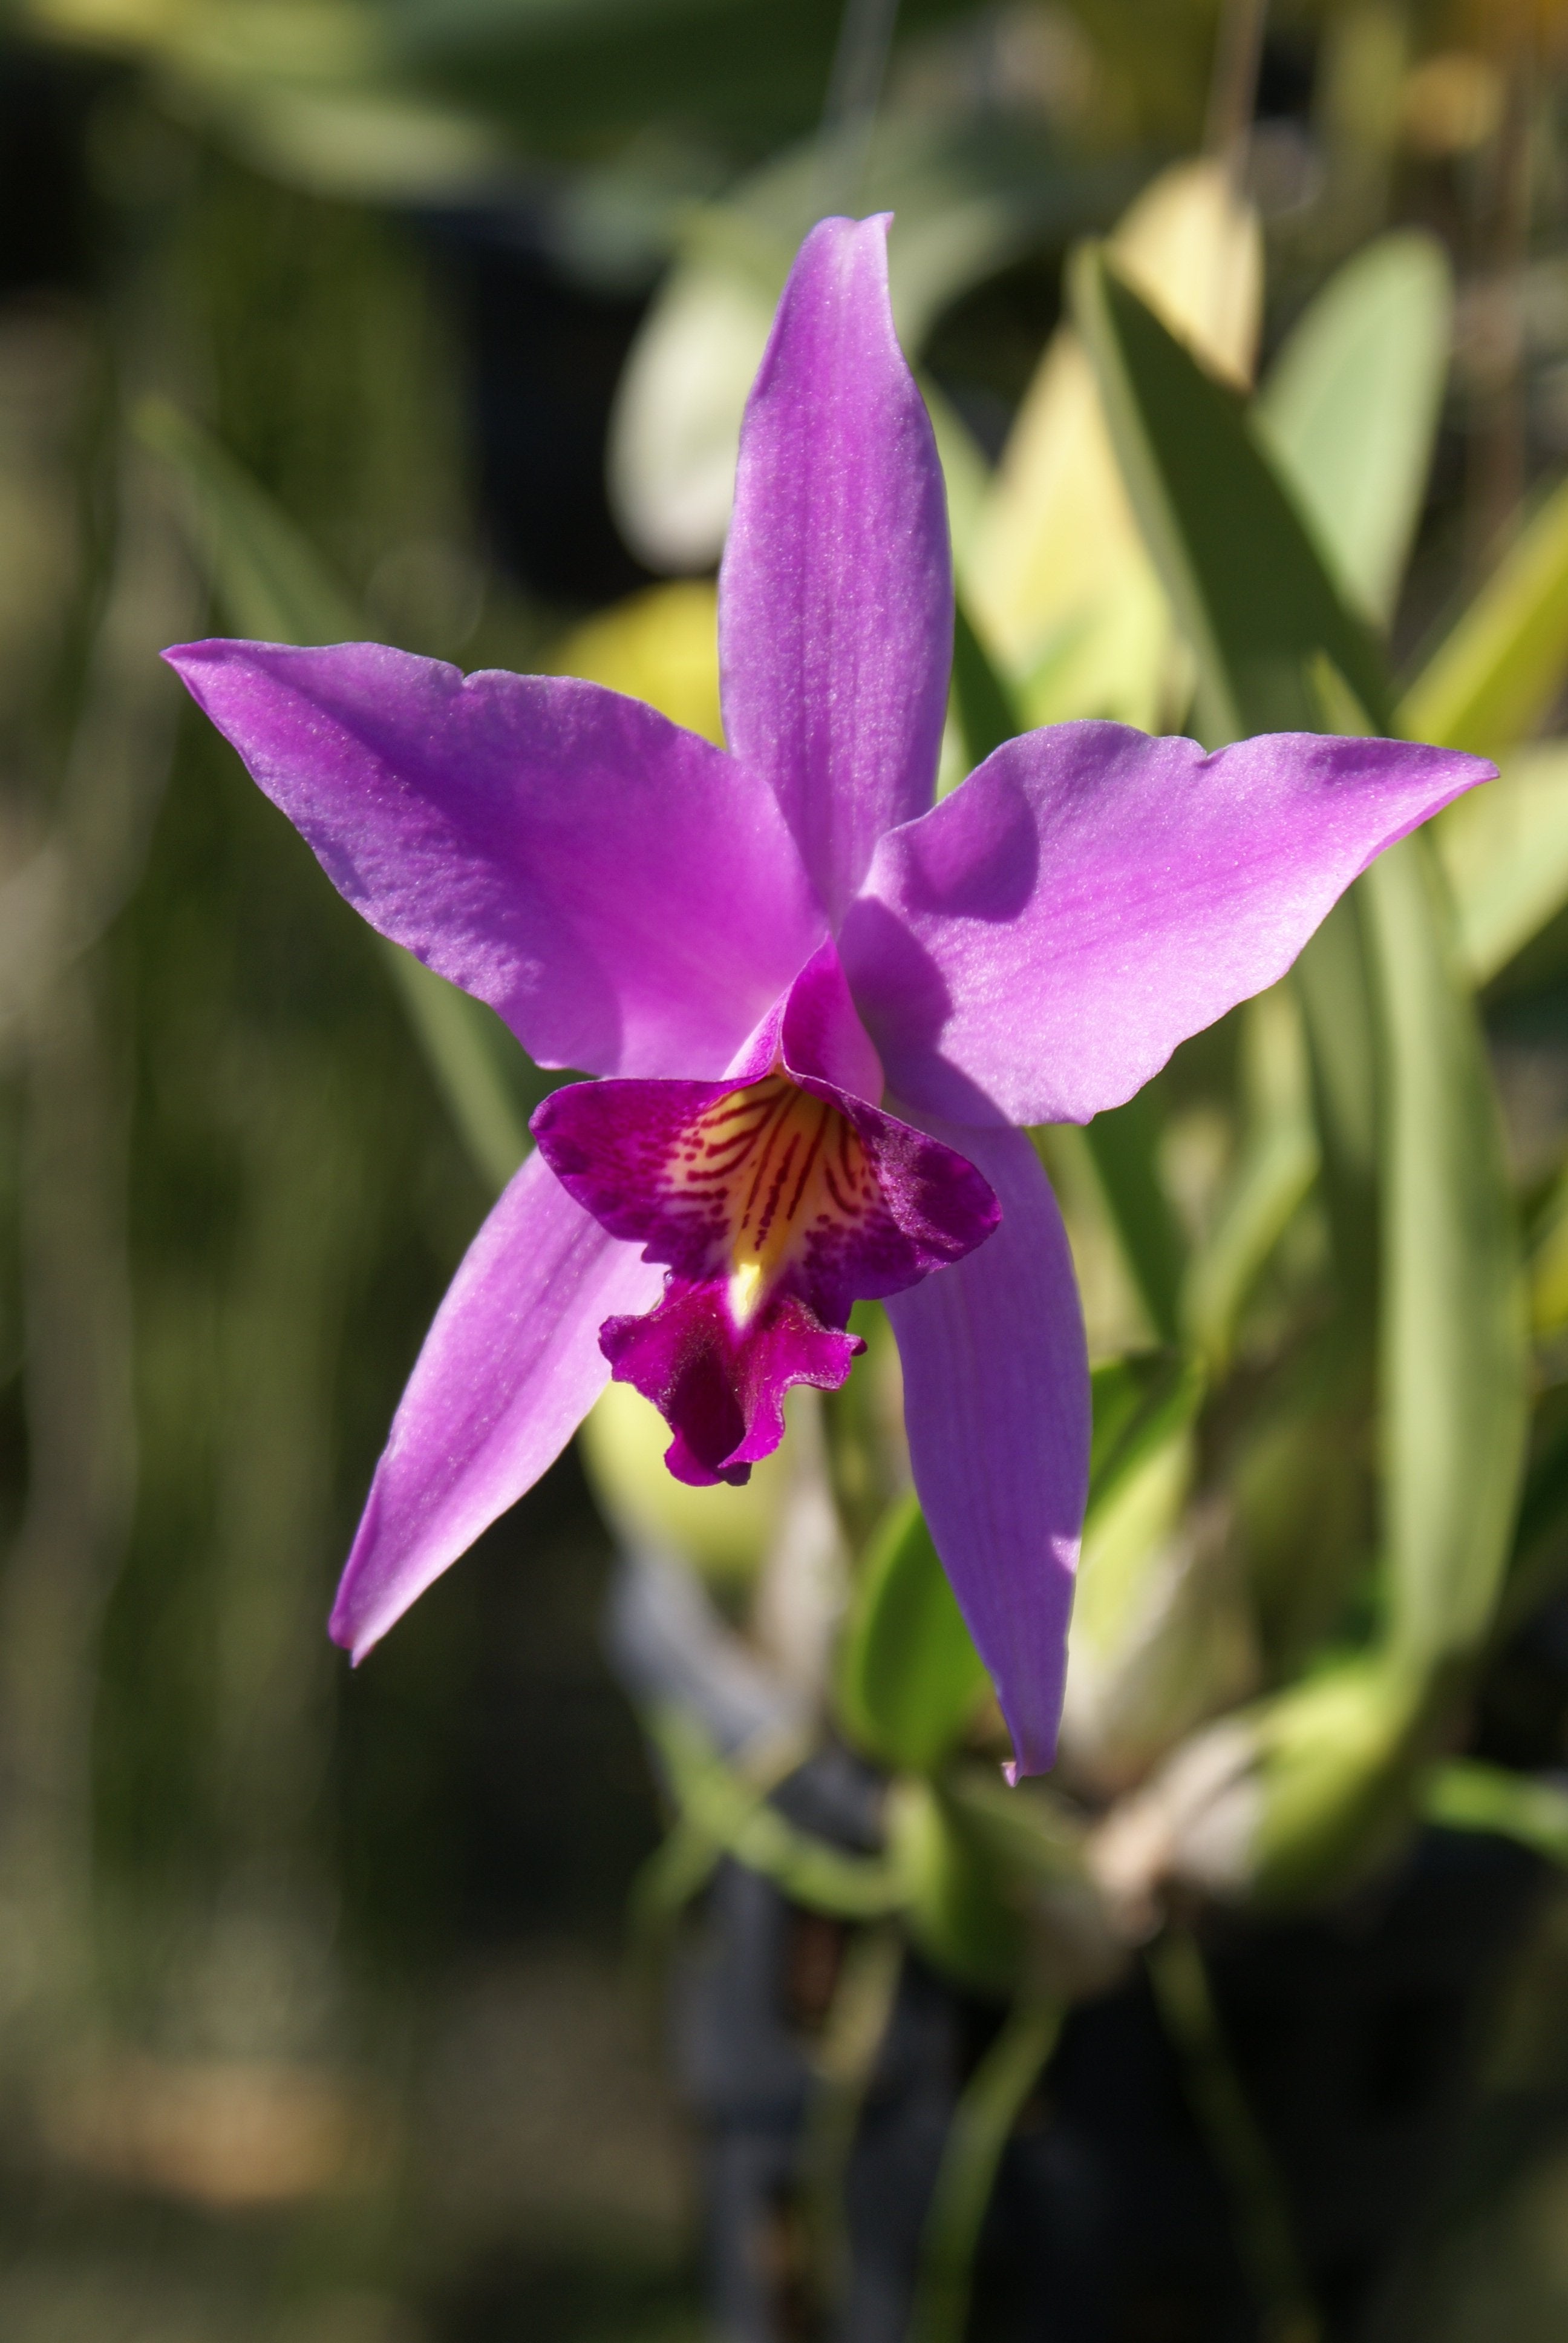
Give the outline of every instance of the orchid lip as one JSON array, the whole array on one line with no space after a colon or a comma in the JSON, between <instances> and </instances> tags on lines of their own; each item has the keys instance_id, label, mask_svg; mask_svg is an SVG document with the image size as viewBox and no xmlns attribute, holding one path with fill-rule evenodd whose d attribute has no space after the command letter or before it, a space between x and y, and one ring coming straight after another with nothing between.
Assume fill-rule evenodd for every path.
<instances>
[{"instance_id":1,"label":"orchid lip","mask_svg":"<svg viewBox=\"0 0 1568 2343\"><path fill-rule=\"evenodd\" d=\"M844 1332L853 1302L898 1292L970 1252L996 1227L1000 1211L988 1182L956 1151L818 1077L796 1075L778 1051L747 1080L715 1083L602 1082L557 1091L534 1118L541 1151L568 1191L612 1235L642 1242L645 1259L668 1266L665 1297L645 1318L607 1321L600 1340L616 1378L631 1382L660 1408L676 1436L667 1461L681 1479L740 1479L782 1436L782 1393L798 1381L837 1389L862 1344Z\"/></svg>"}]
</instances>

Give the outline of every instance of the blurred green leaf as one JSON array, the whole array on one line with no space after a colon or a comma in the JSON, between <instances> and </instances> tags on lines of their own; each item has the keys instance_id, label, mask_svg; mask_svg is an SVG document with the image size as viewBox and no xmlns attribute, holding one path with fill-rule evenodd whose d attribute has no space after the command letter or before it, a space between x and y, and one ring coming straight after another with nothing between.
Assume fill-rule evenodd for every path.
<instances>
[{"instance_id":1,"label":"blurred green leaf","mask_svg":"<svg viewBox=\"0 0 1568 2343\"><path fill-rule=\"evenodd\" d=\"M986 1838L948 1796L942 1785L905 1774L891 1785L886 1807L889 1860L897 1875L905 1918L912 1941L929 1959L963 1985L983 1993L1002 1995L1014 1989L1025 1950L1025 1930L1014 1884Z\"/></svg>"},{"instance_id":2,"label":"blurred green leaf","mask_svg":"<svg viewBox=\"0 0 1568 2343\"><path fill-rule=\"evenodd\" d=\"M1260 2332L1280 2343L1319 2343L1322 2329L1312 2301L1292 2228L1290 2197L1267 2136L1261 2130L1229 2048L1201 1946L1188 1928L1171 1925L1149 1946L1144 1958L1159 2016L1181 2061L1186 2095L1230 2193L1237 2245L1263 2315Z\"/></svg>"},{"instance_id":3,"label":"blurred green leaf","mask_svg":"<svg viewBox=\"0 0 1568 2343\"><path fill-rule=\"evenodd\" d=\"M1404 694L1394 728L1405 737L1493 758L1530 735L1550 709L1568 669L1568 484L1565 479L1548 496Z\"/></svg>"},{"instance_id":4,"label":"blurred green leaf","mask_svg":"<svg viewBox=\"0 0 1568 2343\"><path fill-rule=\"evenodd\" d=\"M771 328L776 304L800 241L823 210L824 189L836 171L833 145L812 136L740 180L721 201L686 209L683 254L661 284L638 335L618 389L607 460L616 516L635 549L658 569L700 569L718 558L729 517L742 413ZM1127 184L1122 171L1061 161L1031 127L883 111L863 158L858 131L845 135L855 151L856 211L896 215L889 252L890 297L900 341L913 357L943 307L1040 237L1073 232L1103 211ZM978 451L952 408L939 397L930 401L961 538L967 514L978 499Z\"/></svg>"},{"instance_id":5,"label":"blurred green leaf","mask_svg":"<svg viewBox=\"0 0 1568 2343\"><path fill-rule=\"evenodd\" d=\"M1350 609L1330 578L1291 498L1270 467L1237 394L1205 371L1092 246L1074 256L1070 279L1074 313L1093 360L1123 477L1151 553L1198 662L1196 716L1201 737L1212 746L1263 730L1322 729L1317 666L1326 659L1376 720L1387 721L1391 704L1381 656L1366 622Z\"/></svg>"},{"instance_id":6,"label":"blurred green leaf","mask_svg":"<svg viewBox=\"0 0 1568 2343\"><path fill-rule=\"evenodd\" d=\"M952 684L960 725L971 766L977 766L1006 741L1026 729L1009 686L1004 682L975 629L960 595L955 604Z\"/></svg>"},{"instance_id":7,"label":"blurred green leaf","mask_svg":"<svg viewBox=\"0 0 1568 2343\"><path fill-rule=\"evenodd\" d=\"M1378 1204L1378 1034L1369 968L1362 895L1353 887L1332 910L1291 970L1290 980L1301 1004L1310 1058L1314 1121L1321 1150L1322 1191L1332 1233L1342 1304L1371 1328L1376 1299L1379 1238Z\"/></svg>"},{"instance_id":8,"label":"blurred green leaf","mask_svg":"<svg viewBox=\"0 0 1568 2343\"><path fill-rule=\"evenodd\" d=\"M1560 1865L1568 1867L1568 1791L1555 1782L1525 1776L1495 1765L1471 1760L1454 1760L1438 1768L1429 1781L1423 1808L1427 1820L1448 1829L1489 1833L1509 1837Z\"/></svg>"},{"instance_id":9,"label":"blurred green leaf","mask_svg":"<svg viewBox=\"0 0 1568 2343\"><path fill-rule=\"evenodd\" d=\"M1474 1005L1449 937L1431 842L1420 837L1382 856L1357 888L1373 942L1368 957L1385 1043L1378 1129L1384 1279L1381 1305L1385 1510L1392 1647L1400 1665L1427 1671L1472 1652L1485 1632L1506 1554L1523 1457L1527 1363L1517 1244L1495 1101ZM1099 370L1118 451L1151 550L1199 660L1199 703L1211 738L1322 723L1321 669L1326 663L1376 721L1387 722L1388 699L1376 644L1345 606L1239 409L1091 250L1073 264L1074 303ZM1351 932L1340 919L1328 950Z\"/></svg>"},{"instance_id":10,"label":"blurred green leaf","mask_svg":"<svg viewBox=\"0 0 1568 2343\"><path fill-rule=\"evenodd\" d=\"M1421 231L1402 231L1380 237L1341 268L1306 310L1288 338L1253 409L1257 426L1316 536L1326 562L1348 600L1383 625L1392 614L1430 469L1448 359L1452 308L1451 272L1441 245Z\"/></svg>"},{"instance_id":11,"label":"blurred green leaf","mask_svg":"<svg viewBox=\"0 0 1568 2343\"><path fill-rule=\"evenodd\" d=\"M1187 1244L1159 1175L1157 1154L1161 1122L1146 1091L1117 1108L1097 1115L1084 1128L1085 1141L1128 1268L1156 1336L1169 1344L1180 1341L1181 1289L1187 1268Z\"/></svg>"},{"instance_id":12,"label":"blurred green leaf","mask_svg":"<svg viewBox=\"0 0 1568 2343\"><path fill-rule=\"evenodd\" d=\"M925 1771L938 1764L960 1737L987 1684L986 1673L962 1619L913 1493L890 1509L861 1564L839 1649L837 1690L840 1715L852 1738L879 1761L894 1768Z\"/></svg>"},{"instance_id":13,"label":"blurred green leaf","mask_svg":"<svg viewBox=\"0 0 1568 2343\"><path fill-rule=\"evenodd\" d=\"M876 1919L900 1908L905 1892L895 1865L877 1858L849 1855L791 1824L768 1799L767 1789L749 1781L720 1757L696 1720L687 1711L669 1706L649 1714L647 1724L668 1773L671 1791L690 1829L777 1885L787 1896L808 1908L847 1919Z\"/></svg>"},{"instance_id":14,"label":"blurred green leaf","mask_svg":"<svg viewBox=\"0 0 1568 2343\"><path fill-rule=\"evenodd\" d=\"M215 594L236 630L250 639L297 645L362 639L366 630L351 598L286 514L210 435L164 400L147 400L137 415L137 427L144 441L168 462L181 496L186 527ZM528 1151L528 1115L549 1087L493 1011L431 970L399 946L382 939L382 949L419 1043L477 1173L496 1192L505 1185Z\"/></svg>"},{"instance_id":15,"label":"blurred green leaf","mask_svg":"<svg viewBox=\"0 0 1568 2343\"><path fill-rule=\"evenodd\" d=\"M952 1768L943 1776L942 1794L948 1805L1014 1880L1045 1887L1090 1880L1083 1852L1086 1828L1080 1811L1039 1781L1009 1787L994 1769L969 1764Z\"/></svg>"},{"instance_id":16,"label":"blurred green leaf","mask_svg":"<svg viewBox=\"0 0 1568 2343\"><path fill-rule=\"evenodd\" d=\"M1432 829L1457 914L1461 954L1474 983L1483 985L1498 973L1568 903L1568 746L1550 742L1505 755L1498 779L1464 794L1436 819Z\"/></svg>"},{"instance_id":17,"label":"blurred green leaf","mask_svg":"<svg viewBox=\"0 0 1568 2343\"><path fill-rule=\"evenodd\" d=\"M1123 486L1091 362L1078 334L1065 322L1052 334L1018 410L970 544L955 548L970 605L1034 725L1081 717L1114 717L1154 730L1181 681L1182 659L1173 644L1171 609L1150 560ZM1238 196L1227 168L1212 158L1181 162L1156 175L1117 223L1109 245L1116 261L1178 335L1238 384L1251 376L1261 303L1261 236L1256 212Z\"/></svg>"},{"instance_id":18,"label":"blurred green leaf","mask_svg":"<svg viewBox=\"0 0 1568 2343\"><path fill-rule=\"evenodd\" d=\"M1202 1401L1206 1383L1201 1363L1178 1351L1162 1351L1128 1355L1102 1363L1091 1371L1092 1423L1089 1511L1091 1516L1113 1501L1123 1485L1157 1450L1190 1427Z\"/></svg>"},{"instance_id":19,"label":"blurred green leaf","mask_svg":"<svg viewBox=\"0 0 1568 2343\"><path fill-rule=\"evenodd\" d=\"M1420 833L1382 856L1362 880L1386 1028L1382 1201L1382 1395L1391 1632L1394 1650L1422 1669L1469 1654L1485 1634L1508 1553L1523 1461L1530 1364L1518 1239L1498 1109L1480 1026L1456 953L1432 842Z\"/></svg>"},{"instance_id":20,"label":"blurred green leaf","mask_svg":"<svg viewBox=\"0 0 1568 2343\"><path fill-rule=\"evenodd\" d=\"M1254 1643L1238 1572L1213 1524L1191 1508L1199 1458L1191 1423L1204 1386L1201 1370L1193 1366L1148 1426L1146 1438L1127 1443L1139 1452L1104 1487L1087 1520L1070 1627L1060 1746L1074 1780L1102 1798L1128 1789L1194 1726L1251 1690L1257 1678Z\"/></svg>"},{"instance_id":21,"label":"blurred green leaf","mask_svg":"<svg viewBox=\"0 0 1568 2343\"><path fill-rule=\"evenodd\" d=\"M293 644L329 643L362 639L364 624L352 597L281 508L210 435L164 399L149 398L138 411L136 421L141 438L170 465L182 497L185 518L211 586L232 624L249 639Z\"/></svg>"},{"instance_id":22,"label":"blurred green leaf","mask_svg":"<svg viewBox=\"0 0 1568 2343\"><path fill-rule=\"evenodd\" d=\"M1319 1148L1313 1129L1304 1040L1293 993L1282 984L1248 1002L1240 1013L1246 1125L1239 1154L1218 1202L1211 1229L1191 1260L1183 1293L1182 1320L1193 1340L1211 1362L1221 1366L1230 1355L1238 1318L1257 1277L1312 1185L1319 1165Z\"/></svg>"}]
</instances>

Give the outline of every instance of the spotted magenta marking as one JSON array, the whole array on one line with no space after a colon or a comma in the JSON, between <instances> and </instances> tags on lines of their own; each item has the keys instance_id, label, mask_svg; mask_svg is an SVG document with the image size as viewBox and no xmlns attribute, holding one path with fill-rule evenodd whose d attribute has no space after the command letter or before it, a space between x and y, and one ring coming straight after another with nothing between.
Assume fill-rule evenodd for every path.
<instances>
[{"instance_id":1,"label":"spotted magenta marking","mask_svg":"<svg viewBox=\"0 0 1568 2343\"><path fill-rule=\"evenodd\" d=\"M875 1174L860 1135L836 1108L801 1090L780 1072L716 1100L682 1134L670 1182L682 1198L702 1209L713 1231L717 1249L729 1259L729 1302L738 1322L745 1323L789 1263L799 1260L828 1232L861 1223L880 1201Z\"/></svg>"}]
</instances>

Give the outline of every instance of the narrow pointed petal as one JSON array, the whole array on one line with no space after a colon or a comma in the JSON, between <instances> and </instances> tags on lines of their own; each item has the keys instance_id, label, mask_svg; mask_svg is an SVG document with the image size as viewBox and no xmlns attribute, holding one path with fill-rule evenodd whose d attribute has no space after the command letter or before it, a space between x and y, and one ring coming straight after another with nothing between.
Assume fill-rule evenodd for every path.
<instances>
[{"instance_id":1,"label":"narrow pointed petal","mask_svg":"<svg viewBox=\"0 0 1568 2343\"><path fill-rule=\"evenodd\" d=\"M1078 721L1010 740L930 813L885 840L839 942L850 986L894 1090L924 1109L966 1122L1082 1121L1127 1100L1163 1065L1176 1045L1283 974L1346 886L1384 849L1495 769L1479 759L1389 739L1265 735L1208 755L1185 739L1153 739L1118 724Z\"/></svg>"},{"instance_id":2,"label":"narrow pointed petal","mask_svg":"<svg viewBox=\"0 0 1568 2343\"><path fill-rule=\"evenodd\" d=\"M401 1401L337 1594L330 1633L359 1660L425 1589L541 1475L563 1448L609 1376L598 1332L608 1314L649 1307L662 1285L662 1275L610 1236L572 1201L537 1152L526 1161L479 1231L443 1301Z\"/></svg>"},{"instance_id":3,"label":"narrow pointed petal","mask_svg":"<svg viewBox=\"0 0 1568 2343\"><path fill-rule=\"evenodd\" d=\"M931 1534L974 1640L991 1676L1013 1740L1018 1775L1045 1772L1053 1761L1065 1671L1066 1636L1087 1487L1090 1433L1090 1389L1082 1318L1065 1232L1049 1183L1029 1139L1012 1131L947 1128L927 1118L932 1133L964 1148L1001 1201L1002 1220L994 1236L967 1257L887 1302L903 1363L906 1424L915 1483Z\"/></svg>"},{"instance_id":4,"label":"narrow pointed petal","mask_svg":"<svg viewBox=\"0 0 1568 2343\"><path fill-rule=\"evenodd\" d=\"M729 757L636 700L578 680L486 672L465 679L455 667L370 644L312 649L212 640L166 653L197 701L239 751L259 786L301 830L339 891L381 932L498 1011L538 1061L608 1074L719 1073L826 931L794 847L767 786Z\"/></svg>"},{"instance_id":5,"label":"narrow pointed petal","mask_svg":"<svg viewBox=\"0 0 1568 2343\"><path fill-rule=\"evenodd\" d=\"M734 513L720 576L720 648L726 736L737 757L769 780L831 920L837 920L860 882L880 833L930 805L946 704L952 638L952 586L942 478L926 408L897 341L887 296L886 220L825 219L808 236L789 277L743 423Z\"/></svg>"}]
</instances>

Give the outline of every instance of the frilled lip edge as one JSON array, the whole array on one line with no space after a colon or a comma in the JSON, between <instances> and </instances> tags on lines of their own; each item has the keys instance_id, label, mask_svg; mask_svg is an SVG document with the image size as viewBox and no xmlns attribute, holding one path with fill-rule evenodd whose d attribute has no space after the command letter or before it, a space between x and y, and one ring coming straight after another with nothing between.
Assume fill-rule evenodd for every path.
<instances>
[{"instance_id":1,"label":"frilled lip edge","mask_svg":"<svg viewBox=\"0 0 1568 2343\"><path fill-rule=\"evenodd\" d=\"M746 1322L739 1325L729 1305L726 1280L694 1282L671 1274L662 1301L646 1315L612 1317L600 1328L599 1342L616 1380L629 1383L658 1408L674 1434L664 1461L674 1477L691 1485L743 1484L755 1463L777 1447L784 1431L784 1398L789 1387L803 1383L828 1391L841 1387L864 1340L824 1324L805 1300L792 1292L777 1292Z\"/></svg>"}]
</instances>

